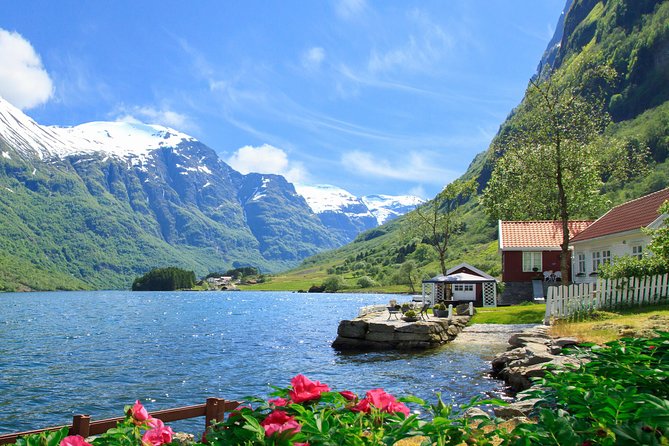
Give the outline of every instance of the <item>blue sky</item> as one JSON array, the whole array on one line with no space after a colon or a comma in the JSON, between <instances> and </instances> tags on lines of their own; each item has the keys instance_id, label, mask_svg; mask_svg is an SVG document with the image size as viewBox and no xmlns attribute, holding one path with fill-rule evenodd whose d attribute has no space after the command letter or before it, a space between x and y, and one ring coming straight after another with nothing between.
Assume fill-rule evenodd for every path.
<instances>
[{"instance_id":1,"label":"blue sky","mask_svg":"<svg viewBox=\"0 0 669 446\"><path fill-rule=\"evenodd\" d=\"M133 120L169 126L194 136L217 151L223 160L242 172L280 173L303 184L334 184L358 195L381 193L433 196L445 185L462 174L476 154L486 149L502 121L519 102L558 21L565 0L386 0L186 1L158 0L126 1L0 1L0 94L43 125L71 125L100 120Z\"/></svg>"}]
</instances>

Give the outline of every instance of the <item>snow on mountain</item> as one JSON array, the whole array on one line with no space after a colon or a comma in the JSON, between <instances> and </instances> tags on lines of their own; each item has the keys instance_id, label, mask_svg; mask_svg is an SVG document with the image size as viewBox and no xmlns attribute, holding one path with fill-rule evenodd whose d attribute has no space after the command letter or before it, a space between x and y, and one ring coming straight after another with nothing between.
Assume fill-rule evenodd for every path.
<instances>
[{"instance_id":1,"label":"snow on mountain","mask_svg":"<svg viewBox=\"0 0 669 446\"><path fill-rule=\"evenodd\" d=\"M76 154L103 153L118 158L138 161L144 158L152 151L161 147L175 147L182 142L193 142L197 139L177 131L163 126L121 122L92 122L72 127L42 126L0 97L0 136L24 155L35 156L41 159L55 157L62 158Z\"/></svg>"},{"instance_id":2,"label":"snow on mountain","mask_svg":"<svg viewBox=\"0 0 669 446\"><path fill-rule=\"evenodd\" d=\"M407 213L426 201L416 196L405 195L395 196L378 194L376 195L368 195L361 198L362 202L370 209L371 213L375 215L380 225L388 221L406 213Z\"/></svg>"},{"instance_id":3,"label":"snow on mountain","mask_svg":"<svg viewBox=\"0 0 669 446\"><path fill-rule=\"evenodd\" d=\"M425 201L420 198L412 196L370 195L359 198L344 189L330 185L318 185L314 186L296 185L296 191L305 198L314 213L319 214L327 212L336 212L343 213L349 216L363 217L374 217L380 225L409 211Z\"/></svg>"},{"instance_id":4,"label":"snow on mountain","mask_svg":"<svg viewBox=\"0 0 669 446\"><path fill-rule=\"evenodd\" d=\"M303 196L315 214L320 214L328 211L335 212L341 212L351 216L372 216L362 200L344 189L330 185L317 185L313 186L299 185L295 185L297 193Z\"/></svg>"}]
</instances>

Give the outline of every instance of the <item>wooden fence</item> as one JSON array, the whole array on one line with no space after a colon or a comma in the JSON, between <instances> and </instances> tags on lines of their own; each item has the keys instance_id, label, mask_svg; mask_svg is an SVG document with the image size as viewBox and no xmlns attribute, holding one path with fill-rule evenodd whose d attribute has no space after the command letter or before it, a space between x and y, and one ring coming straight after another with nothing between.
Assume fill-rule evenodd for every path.
<instances>
[{"instance_id":1,"label":"wooden fence","mask_svg":"<svg viewBox=\"0 0 669 446\"><path fill-rule=\"evenodd\" d=\"M621 279L599 279L596 283L588 284L575 284L568 286L549 286L546 301L546 310L544 323L549 324L551 320L579 317L598 309L618 309L636 306L652 305L660 303L669 303L669 274L663 275Z\"/></svg>"},{"instance_id":2,"label":"wooden fence","mask_svg":"<svg viewBox=\"0 0 669 446\"><path fill-rule=\"evenodd\" d=\"M208 398L204 404L189 406L150 412L151 417L159 419L166 423L181 420L205 416L205 431L211 424L213 420L224 420L224 414L238 407L240 403L236 401L230 401L218 398ZM112 428L116 427L117 423L123 420L123 417L113 418L96 421L91 421L91 417L87 415L74 415L72 425L50 427L41 429L0 435L0 445L3 444L15 443L18 437L47 431L58 430L64 427L69 427L69 435L80 435L85 438L89 436L101 434Z\"/></svg>"}]
</instances>

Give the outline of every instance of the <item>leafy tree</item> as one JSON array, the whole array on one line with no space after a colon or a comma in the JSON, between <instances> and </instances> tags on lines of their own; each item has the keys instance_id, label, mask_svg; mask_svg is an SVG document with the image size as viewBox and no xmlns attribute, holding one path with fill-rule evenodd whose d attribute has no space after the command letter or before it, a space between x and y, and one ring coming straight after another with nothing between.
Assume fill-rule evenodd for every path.
<instances>
[{"instance_id":1,"label":"leafy tree","mask_svg":"<svg viewBox=\"0 0 669 446\"><path fill-rule=\"evenodd\" d=\"M358 279L357 283L360 288L367 288L376 286L377 284L373 279L368 276L363 276Z\"/></svg>"},{"instance_id":2,"label":"leafy tree","mask_svg":"<svg viewBox=\"0 0 669 446\"><path fill-rule=\"evenodd\" d=\"M328 277L323 281L322 286L324 291L333 293L338 291L344 288L344 282L341 276L336 275Z\"/></svg>"},{"instance_id":3,"label":"leafy tree","mask_svg":"<svg viewBox=\"0 0 669 446\"><path fill-rule=\"evenodd\" d=\"M653 237L648 247L650 251L662 261L665 265L669 265L669 217L666 216L660 228L650 231ZM658 214L664 214L669 215L669 201L665 201L658 210Z\"/></svg>"},{"instance_id":4,"label":"leafy tree","mask_svg":"<svg viewBox=\"0 0 669 446\"><path fill-rule=\"evenodd\" d=\"M154 269L142 276L135 279L132 286L132 291L170 291L180 289L191 289L195 284L196 280L194 272L185 270L175 267L169 267L167 268L160 268Z\"/></svg>"},{"instance_id":5,"label":"leafy tree","mask_svg":"<svg viewBox=\"0 0 669 446\"><path fill-rule=\"evenodd\" d=\"M407 233L422 239L424 243L430 246L437 254L442 274L446 274L446 266L445 262L451 238L461 232L465 228L456 212L460 205L464 203L466 199L475 194L476 188L476 180L456 180L448 185L432 200L418 207L408 215L405 226Z\"/></svg>"},{"instance_id":6,"label":"leafy tree","mask_svg":"<svg viewBox=\"0 0 669 446\"><path fill-rule=\"evenodd\" d=\"M415 285L420 279L420 272L417 267L414 261L409 260L405 262L401 265L399 270L397 274L397 283L406 284L410 286L411 293L416 294Z\"/></svg>"},{"instance_id":7,"label":"leafy tree","mask_svg":"<svg viewBox=\"0 0 669 446\"><path fill-rule=\"evenodd\" d=\"M615 78L615 70L604 66L589 67L581 65L566 72L554 72L544 78L531 80L524 100L511 127L504 129L494 143L498 157L488 185L482 195L482 202L488 214L497 219L557 219L561 221L563 232L560 267L563 279L567 277L570 259L568 222L572 217L592 215L597 210L603 178L631 176L636 170L631 165L641 166L647 155L647 150L637 145L602 139L602 133L610 121L600 90Z\"/></svg>"}]
</instances>

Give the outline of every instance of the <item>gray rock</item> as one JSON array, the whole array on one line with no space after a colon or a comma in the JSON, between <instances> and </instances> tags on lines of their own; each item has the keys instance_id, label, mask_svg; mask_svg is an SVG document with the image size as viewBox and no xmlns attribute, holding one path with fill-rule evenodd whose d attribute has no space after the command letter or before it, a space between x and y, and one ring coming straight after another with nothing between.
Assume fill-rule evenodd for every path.
<instances>
[{"instance_id":1,"label":"gray rock","mask_svg":"<svg viewBox=\"0 0 669 446\"><path fill-rule=\"evenodd\" d=\"M483 417L489 419L491 418L489 414L483 410L477 407L470 407L463 413L463 417L466 418L479 417Z\"/></svg>"},{"instance_id":2,"label":"gray rock","mask_svg":"<svg viewBox=\"0 0 669 446\"><path fill-rule=\"evenodd\" d=\"M367 331L368 323L363 321L357 320L342 320L339 325L337 332L339 336L351 338L364 338Z\"/></svg>"},{"instance_id":3,"label":"gray rock","mask_svg":"<svg viewBox=\"0 0 669 446\"><path fill-rule=\"evenodd\" d=\"M561 338L553 339L552 344L555 346L561 347L561 348L569 346L577 345L579 343L578 339L570 337L565 337Z\"/></svg>"}]
</instances>

